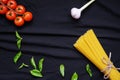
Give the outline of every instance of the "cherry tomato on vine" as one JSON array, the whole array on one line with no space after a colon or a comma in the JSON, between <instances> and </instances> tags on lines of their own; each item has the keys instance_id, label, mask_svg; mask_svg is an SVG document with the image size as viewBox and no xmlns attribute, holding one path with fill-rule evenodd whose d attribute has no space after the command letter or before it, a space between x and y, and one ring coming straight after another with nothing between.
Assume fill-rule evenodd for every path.
<instances>
[{"instance_id":1,"label":"cherry tomato on vine","mask_svg":"<svg viewBox=\"0 0 120 80\"><path fill-rule=\"evenodd\" d=\"M0 0L5 4L7 4L8 0Z\"/></svg>"},{"instance_id":2,"label":"cherry tomato on vine","mask_svg":"<svg viewBox=\"0 0 120 80\"><path fill-rule=\"evenodd\" d=\"M10 0L7 2L7 6L13 9L15 9L17 5L17 2L14 0Z\"/></svg>"},{"instance_id":3,"label":"cherry tomato on vine","mask_svg":"<svg viewBox=\"0 0 120 80\"><path fill-rule=\"evenodd\" d=\"M23 16L24 20L27 21L31 21L33 17L31 12L25 12Z\"/></svg>"},{"instance_id":4,"label":"cherry tomato on vine","mask_svg":"<svg viewBox=\"0 0 120 80\"><path fill-rule=\"evenodd\" d=\"M17 16L14 21L15 25L19 27L23 26L24 24L24 20L21 16Z\"/></svg>"},{"instance_id":5,"label":"cherry tomato on vine","mask_svg":"<svg viewBox=\"0 0 120 80\"><path fill-rule=\"evenodd\" d=\"M24 14L26 10L24 6L22 5L18 5L15 10L18 14Z\"/></svg>"},{"instance_id":6,"label":"cherry tomato on vine","mask_svg":"<svg viewBox=\"0 0 120 80\"><path fill-rule=\"evenodd\" d=\"M9 20L14 20L16 17L16 13L12 10L8 11L6 14L6 18Z\"/></svg>"},{"instance_id":7,"label":"cherry tomato on vine","mask_svg":"<svg viewBox=\"0 0 120 80\"><path fill-rule=\"evenodd\" d=\"M0 5L0 14L5 14L8 10L8 8L6 6L2 5Z\"/></svg>"}]
</instances>

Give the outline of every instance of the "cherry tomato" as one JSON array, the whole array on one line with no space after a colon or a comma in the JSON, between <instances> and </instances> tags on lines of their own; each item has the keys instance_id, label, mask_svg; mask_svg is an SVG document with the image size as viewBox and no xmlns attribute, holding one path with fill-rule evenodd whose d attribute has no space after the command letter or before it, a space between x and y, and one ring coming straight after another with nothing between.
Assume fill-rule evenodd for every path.
<instances>
[{"instance_id":1,"label":"cherry tomato","mask_svg":"<svg viewBox=\"0 0 120 80\"><path fill-rule=\"evenodd\" d=\"M5 4L7 4L8 0L0 0Z\"/></svg>"},{"instance_id":2,"label":"cherry tomato","mask_svg":"<svg viewBox=\"0 0 120 80\"><path fill-rule=\"evenodd\" d=\"M21 16L17 16L14 21L15 25L19 27L23 26L24 24L24 20Z\"/></svg>"},{"instance_id":3,"label":"cherry tomato","mask_svg":"<svg viewBox=\"0 0 120 80\"><path fill-rule=\"evenodd\" d=\"M27 21L31 21L33 17L31 12L25 12L23 16L24 20Z\"/></svg>"},{"instance_id":4,"label":"cherry tomato","mask_svg":"<svg viewBox=\"0 0 120 80\"><path fill-rule=\"evenodd\" d=\"M0 5L0 14L5 14L8 10L8 8L6 6Z\"/></svg>"},{"instance_id":5,"label":"cherry tomato","mask_svg":"<svg viewBox=\"0 0 120 80\"><path fill-rule=\"evenodd\" d=\"M14 20L16 17L16 13L12 10L8 11L6 14L6 18L9 20Z\"/></svg>"},{"instance_id":6,"label":"cherry tomato","mask_svg":"<svg viewBox=\"0 0 120 80\"><path fill-rule=\"evenodd\" d=\"M24 6L22 5L18 5L15 10L18 14L24 14L26 10Z\"/></svg>"},{"instance_id":7,"label":"cherry tomato","mask_svg":"<svg viewBox=\"0 0 120 80\"><path fill-rule=\"evenodd\" d=\"M17 5L17 2L14 0L9 0L7 4L7 6L13 9L15 9Z\"/></svg>"}]
</instances>

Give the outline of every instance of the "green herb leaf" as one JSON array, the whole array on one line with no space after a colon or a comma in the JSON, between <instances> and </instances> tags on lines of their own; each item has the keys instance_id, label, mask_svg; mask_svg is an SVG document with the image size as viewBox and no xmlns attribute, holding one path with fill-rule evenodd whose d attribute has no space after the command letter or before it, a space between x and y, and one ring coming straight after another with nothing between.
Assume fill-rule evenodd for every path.
<instances>
[{"instance_id":1,"label":"green herb leaf","mask_svg":"<svg viewBox=\"0 0 120 80\"><path fill-rule=\"evenodd\" d=\"M78 74L76 72L72 75L71 80L78 80Z\"/></svg>"},{"instance_id":2,"label":"green herb leaf","mask_svg":"<svg viewBox=\"0 0 120 80\"><path fill-rule=\"evenodd\" d=\"M17 62L21 56L22 54L20 50L14 57L14 63L18 63Z\"/></svg>"},{"instance_id":3,"label":"green herb leaf","mask_svg":"<svg viewBox=\"0 0 120 80\"><path fill-rule=\"evenodd\" d=\"M65 73L65 68L63 64L61 64L60 67L60 72L62 76L63 78Z\"/></svg>"},{"instance_id":4,"label":"green herb leaf","mask_svg":"<svg viewBox=\"0 0 120 80\"><path fill-rule=\"evenodd\" d=\"M88 73L91 78L92 76L92 72L90 68L90 65L88 63L86 66L86 70Z\"/></svg>"},{"instance_id":5,"label":"green herb leaf","mask_svg":"<svg viewBox=\"0 0 120 80\"><path fill-rule=\"evenodd\" d=\"M44 58L40 59L39 62L38 67L40 72L42 72L43 66L43 64Z\"/></svg>"},{"instance_id":6,"label":"green herb leaf","mask_svg":"<svg viewBox=\"0 0 120 80\"><path fill-rule=\"evenodd\" d=\"M24 67L28 67L30 66L24 63L22 63L19 67L18 69L20 69Z\"/></svg>"},{"instance_id":7,"label":"green herb leaf","mask_svg":"<svg viewBox=\"0 0 120 80\"><path fill-rule=\"evenodd\" d=\"M37 69L36 64L33 56L31 59L31 65L34 66L32 67L36 69L36 67Z\"/></svg>"},{"instance_id":8,"label":"green herb leaf","mask_svg":"<svg viewBox=\"0 0 120 80\"><path fill-rule=\"evenodd\" d=\"M21 47L21 45L22 39L17 31L16 32L17 44L18 49L22 48Z\"/></svg>"},{"instance_id":9,"label":"green herb leaf","mask_svg":"<svg viewBox=\"0 0 120 80\"><path fill-rule=\"evenodd\" d=\"M22 39L17 30L16 32L16 38L18 39Z\"/></svg>"},{"instance_id":10,"label":"green herb leaf","mask_svg":"<svg viewBox=\"0 0 120 80\"><path fill-rule=\"evenodd\" d=\"M40 72L39 70L35 69L31 70L30 71L31 75L35 76L36 77L43 77L43 76Z\"/></svg>"},{"instance_id":11,"label":"green herb leaf","mask_svg":"<svg viewBox=\"0 0 120 80\"><path fill-rule=\"evenodd\" d=\"M21 41L23 40L19 39L21 40L17 40L17 46L19 50L21 47Z\"/></svg>"}]
</instances>

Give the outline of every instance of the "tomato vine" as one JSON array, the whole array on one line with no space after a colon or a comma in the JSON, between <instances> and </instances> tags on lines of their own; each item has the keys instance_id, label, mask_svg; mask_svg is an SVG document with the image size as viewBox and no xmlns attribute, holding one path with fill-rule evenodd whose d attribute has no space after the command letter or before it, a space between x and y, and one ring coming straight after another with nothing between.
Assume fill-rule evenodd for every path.
<instances>
[{"instance_id":1,"label":"tomato vine","mask_svg":"<svg viewBox=\"0 0 120 80\"><path fill-rule=\"evenodd\" d=\"M26 11L26 8L22 5L18 5L16 1L14 0L0 0L0 14L3 15L5 14L6 18L11 21L14 21L14 24L18 27L19 27L23 26L25 22L28 22L32 20L33 16L31 12L30 11Z\"/></svg>"}]
</instances>

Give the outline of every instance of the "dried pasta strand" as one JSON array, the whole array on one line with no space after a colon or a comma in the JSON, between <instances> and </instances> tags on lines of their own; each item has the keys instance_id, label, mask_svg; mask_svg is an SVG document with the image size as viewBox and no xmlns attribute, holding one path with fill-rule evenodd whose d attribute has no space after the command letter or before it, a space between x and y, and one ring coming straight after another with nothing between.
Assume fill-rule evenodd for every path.
<instances>
[{"instance_id":1,"label":"dried pasta strand","mask_svg":"<svg viewBox=\"0 0 120 80\"><path fill-rule=\"evenodd\" d=\"M101 48L99 51L99 47L101 46L96 46L100 43L95 43L97 44L94 43L96 39L96 37L94 35L93 37L91 33L92 31L93 30L88 30L90 31L86 31L88 32L83 36L87 39L85 40L88 44L90 50L91 48L92 53L93 51L94 56L96 59L98 63L96 65L100 64L98 65L100 65L99 68L101 70L105 68L107 66L105 65L101 65L103 64L102 60L101 60L103 56L104 56L106 55L101 55L102 51ZM108 57L107 58L108 60Z\"/></svg>"},{"instance_id":2,"label":"dried pasta strand","mask_svg":"<svg viewBox=\"0 0 120 80\"><path fill-rule=\"evenodd\" d=\"M76 42L76 44L74 44L74 48L75 46L77 50L78 48L78 52L79 51L83 53L89 53L90 54L92 52L90 50L86 50L89 48L84 41L83 37L81 36L79 41ZM84 54L82 55L86 56L89 60L94 61L96 60L90 56L92 56L95 57L92 55ZM85 47L80 47L83 46ZM79 44L79 45L78 46L78 44Z\"/></svg>"},{"instance_id":3,"label":"dried pasta strand","mask_svg":"<svg viewBox=\"0 0 120 80\"><path fill-rule=\"evenodd\" d=\"M104 50L102 46L98 40L92 29L90 31L89 29L89 34L92 38L91 37L91 41L93 37L94 39L94 41L93 41L95 45L95 46L98 50L99 54L100 52L101 57L103 57L103 54L105 58L109 58L108 57Z\"/></svg>"},{"instance_id":4,"label":"dried pasta strand","mask_svg":"<svg viewBox=\"0 0 120 80\"><path fill-rule=\"evenodd\" d=\"M96 64L98 68L99 68L103 67L101 66L102 62L101 59L100 59L98 54L96 54L97 52L94 45L93 46L91 39L90 41L87 35L84 35L85 39L84 41L86 42L89 48L87 48L91 50L91 54L89 55L93 54L95 56L91 58L95 58L96 63L95 66ZM105 67L105 66L104 65L104 67Z\"/></svg>"},{"instance_id":5,"label":"dried pasta strand","mask_svg":"<svg viewBox=\"0 0 120 80\"><path fill-rule=\"evenodd\" d=\"M79 38L74 45L74 47L86 57L94 64L96 64L94 65L100 69L100 71L101 71L107 67L107 65L102 62L102 58L105 58L107 61L109 59L102 46L96 36L93 30L91 29L89 30L85 33L85 34L80 37ZM120 80L120 75L119 71L115 68L111 68L110 75L109 73L110 77L109 76L110 80ZM103 73L105 74L108 72L106 71Z\"/></svg>"}]
</instances>

